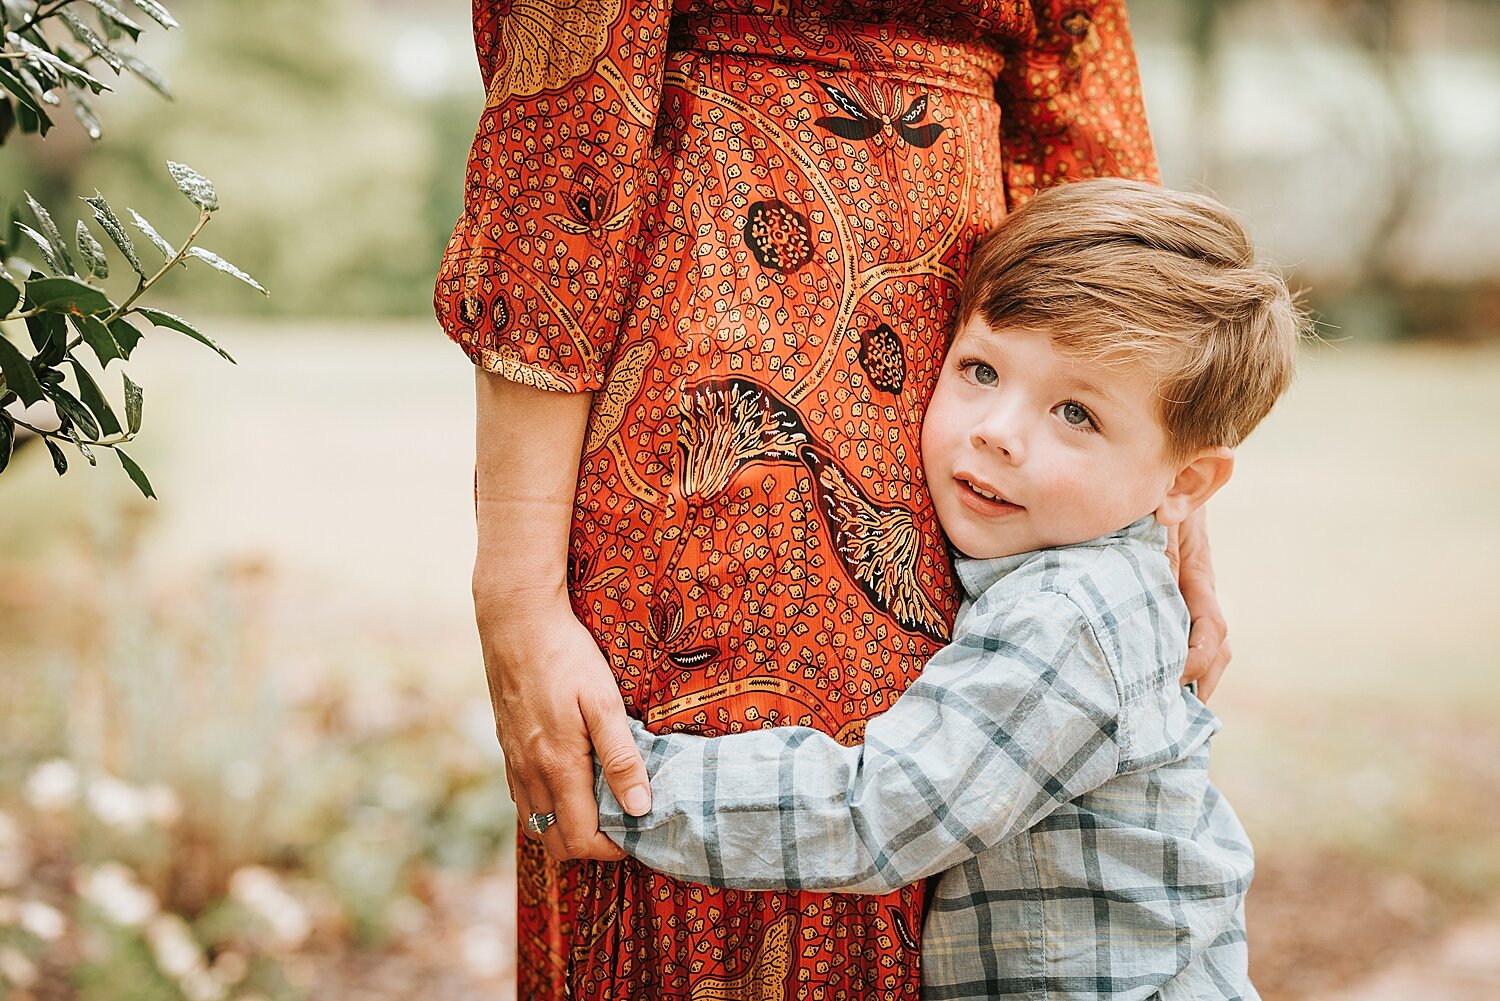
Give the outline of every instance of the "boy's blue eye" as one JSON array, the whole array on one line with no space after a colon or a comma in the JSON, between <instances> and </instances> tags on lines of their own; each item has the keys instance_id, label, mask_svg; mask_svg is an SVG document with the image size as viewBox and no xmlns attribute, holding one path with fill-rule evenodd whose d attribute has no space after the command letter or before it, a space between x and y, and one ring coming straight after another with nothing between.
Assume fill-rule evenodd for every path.
<instances>
[{"instance_id":1,"label":"boy's blue eye","mask_svg":"<svg viewBox=\"0 0 1500 1001\"><path fill-rule=\"evenodd\" d=\"M1096 427L1094 419L1088 410L1080 404L1070 401L1059 405L1057 411L1064 421L1070 425L1078 427Z\"/></svg>"},{"instance_id":2,"label":"boy's blue eye","mask_svg":"<svg viewBox=\"0 0 1500 1001\"><path fill-rule=\"evenodd\" d=\"M961 366L969 371L971 377L976 384L984 386L992 386L998 383L998 373L993 367L985 363L977 361L967 361Z\"/></svg>"}]
</instances>

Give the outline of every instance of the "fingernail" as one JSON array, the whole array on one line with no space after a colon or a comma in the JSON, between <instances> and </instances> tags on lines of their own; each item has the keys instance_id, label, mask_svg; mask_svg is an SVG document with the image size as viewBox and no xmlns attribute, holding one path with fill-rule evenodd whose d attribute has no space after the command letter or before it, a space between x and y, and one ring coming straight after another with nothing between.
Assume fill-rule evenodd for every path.
<instances>
[{"instance_id":1,"label":"fingernail","mask_svg":"<svg viewBox=\"0 0 1500 1001\"><path fill-rule=\"evenodd\" d=\"M648 786L638 785L626 790L621 802L627 813L636 816L642 816L650 812L651 806L651 796Z\"/></svg>"}]
</instances>

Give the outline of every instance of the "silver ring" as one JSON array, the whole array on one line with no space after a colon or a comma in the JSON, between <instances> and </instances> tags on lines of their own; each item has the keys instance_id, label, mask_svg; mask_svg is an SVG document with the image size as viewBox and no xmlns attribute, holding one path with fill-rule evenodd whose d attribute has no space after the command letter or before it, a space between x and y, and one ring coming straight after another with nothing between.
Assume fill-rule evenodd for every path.
<instances>
[{"instance_id":1,"label":"silver ring","mask_svg":"<svg viewBox=\"0 0 1500 1001\"><path fill-rule=\"evenodd\" d=\"M540 836L551 826L556 822L556 814L551 812L543 814L532 812L527 819L527 827L534 834Z\"/></svg>"}]
</instances>

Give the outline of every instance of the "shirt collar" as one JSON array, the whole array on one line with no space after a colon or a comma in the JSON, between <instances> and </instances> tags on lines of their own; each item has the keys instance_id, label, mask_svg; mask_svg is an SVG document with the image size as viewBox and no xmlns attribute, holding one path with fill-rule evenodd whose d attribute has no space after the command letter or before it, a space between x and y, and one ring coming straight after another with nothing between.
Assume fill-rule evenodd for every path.
<instances>
[{"instance_id":1,"label":"shirt collar","mask_svg":"<svg viewBox=\"0 0 1500 1001\"><path fill-rule=\"evenodd\" d=\"M955 555L955 569L968 599L974 599L1009 574L1032 560L1039 551L1030 551L1009 556L982 560ZM1164 552L1167 544L1167 529L1156 520L1154 514L1150 514L1115 532L1085 542L1052 548L1062 550L1102 547L1132 542L1145 545L1157 552Z\"/></svg>"}]
</instances>

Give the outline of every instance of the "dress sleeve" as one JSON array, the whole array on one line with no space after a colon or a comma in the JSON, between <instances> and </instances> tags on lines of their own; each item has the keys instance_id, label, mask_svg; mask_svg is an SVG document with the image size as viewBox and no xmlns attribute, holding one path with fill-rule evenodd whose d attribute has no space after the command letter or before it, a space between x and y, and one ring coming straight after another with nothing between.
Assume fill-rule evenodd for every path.
<instances>
[{"instance_id":1,"label":"dress sleeve","mask_svg":"<svg viewBox=\"0 0 1500 1001\"><path fill-rule=\"evenodd\" d=\"M989 619L981 632L963 630L929 662L922 675L887 712L869 721L863 745L847 747L810 728L782 727L716 738L650 734L635 720L632 725L652 779L653 810L642 818L627 817L602 779L596 782L602 831L650 867L689 881L744 890L815 890L884 893L960 864L1116 776L1121 759L1119 690L1116 676L1081 610L1066 596L1049 593L1029 596Z\"/></svg>"},{"instance_id":2,"label":"dress sleeve","mask_svg":"<svg viewBox=\"0 0 1500 1001\"><path fill-rule=\"evenodd\" d=\"M1038 191L1056 183L1098 176L1114 176L1159 182L1159 175L1146 118L1132 38L1123 0L1098 0L1092 3L1073 0L1032 0L1036 33L1009 53L996 88L1002 112L1007 206L1014 209Z\"/></svg>"},{"instance_id":3,"label":"dress sleeve","mask_svg":"<svg viewBox=\"0 0 1500 1001\"><path fill-rule=\"evenodd\" d=\"M488 99L468 158L464 209L442 259L435 288L435 311L444 330L479 365L515 381L547 389L577 392L600 389L638 281L638 205L661 93L671 0L474 0L474 32Z\"/></svg>"}]
</instances>

